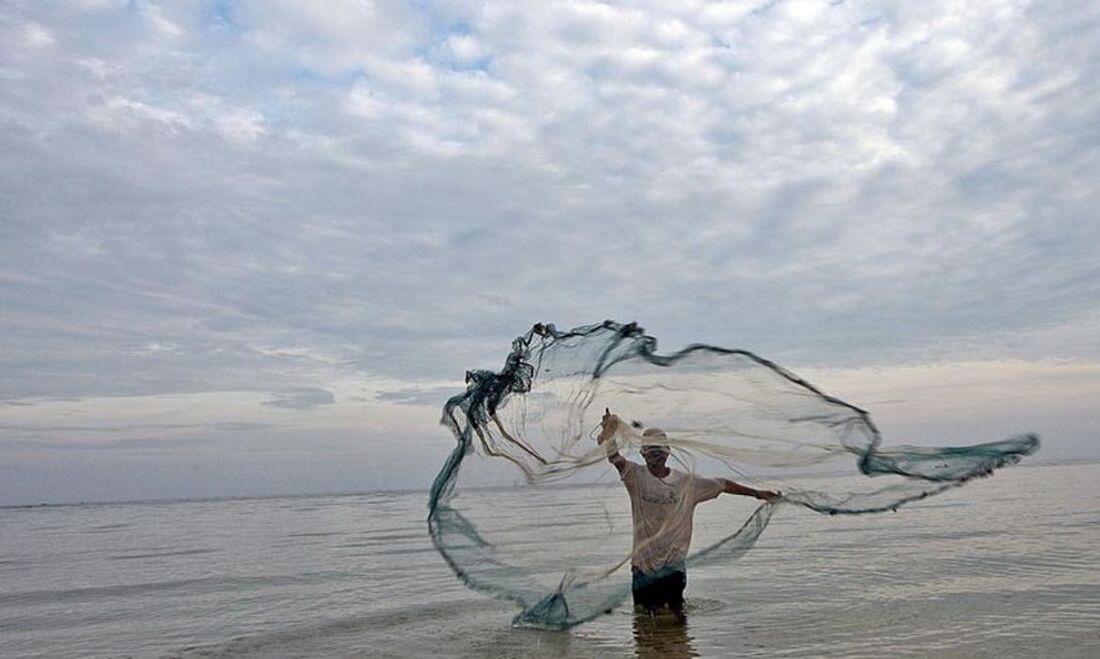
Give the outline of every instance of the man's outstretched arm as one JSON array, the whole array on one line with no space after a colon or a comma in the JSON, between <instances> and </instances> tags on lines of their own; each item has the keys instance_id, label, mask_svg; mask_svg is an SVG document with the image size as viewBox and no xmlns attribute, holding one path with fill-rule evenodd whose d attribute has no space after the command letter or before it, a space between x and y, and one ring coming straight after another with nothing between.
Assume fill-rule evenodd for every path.
<instances>
[{"instance_id":1,"label":"man's outstretched arm","mask_svg":"<svg viewBox=\"0 0 1100 659\"><path fill-rule=\"evenodd\" d=\"M761 500L770 501L777 499L781 496L781 492L768 490L759 490L746 486L740 484L728 479L718 479L723 486L723 492L725 493L746 496L750 496Z\"/></svg>"},{"instance_id":2,"label":"man's outstretched arm","mask_svg":"<svg viewBox=\"0 0 1100 659\"><path fill-rule=\"evenodd\" d=\"M597 439L598 444L602 446L606 441L610 439L615 432L621 420L615 415L611 414L608 408L605 408L605 413L602 418L601 423L601 432ZM622 474L627 465L627 461L616 449L606 455L610 463L615 466L618 472Z\"/></svg>"}]
</instances>

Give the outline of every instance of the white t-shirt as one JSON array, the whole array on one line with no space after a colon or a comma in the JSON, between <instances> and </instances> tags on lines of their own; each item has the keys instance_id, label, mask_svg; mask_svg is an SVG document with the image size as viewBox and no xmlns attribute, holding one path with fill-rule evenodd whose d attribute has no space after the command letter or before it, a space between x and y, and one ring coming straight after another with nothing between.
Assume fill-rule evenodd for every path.
<instances>
[{"instance_id":1,"label":"white t-shirt","mask_svg":"<svg viewBox=\"0 0 1100 659\"><path fill-rule=\"evenodd\" d=\"M723 484L716 479L702 478L674 470L662 479L654 476L646 466L627 461L620 477L630 495L634 530L632 565L645 572L649 573L668 565L685 560L688 553L692 533L695 504L715 498L724 490Z\"/></svg>"}]
</instances>

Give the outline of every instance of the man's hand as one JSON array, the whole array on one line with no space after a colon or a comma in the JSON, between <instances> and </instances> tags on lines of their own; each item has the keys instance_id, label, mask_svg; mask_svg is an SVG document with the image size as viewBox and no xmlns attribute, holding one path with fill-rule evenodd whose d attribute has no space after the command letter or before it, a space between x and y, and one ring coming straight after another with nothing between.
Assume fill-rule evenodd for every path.
<instances>
[{"instance_id":1,"label":"man's hand","mask_svg":"<svg viewBox=\"0 0 1100 659\"><path fill-rule=\"evenodd\" d=\"M618 426L621 421L618 416L611 414L609 408L605 408L605 412L601 420L601 432L597 439L598 444L602 446L617 430ZM619 454L618 450L612 445L609 449L607 456L610 463L622 474L627 465L627 460Z\"/></svg>"},{"instance_id":2,"label":"man's hand","mask_svg":"<svg viewBox=\"0 0 1100 659\"><path fill-rule=\"evenodd\" d=\"M598 444L602 444L613 435L617 428L620 420L618 416L611 414L609 408L605 408L605 412L601 420L601 432L597 439Z\"/></svg>"},{"instance_id":3,"label":"man's hand","mask_svg":"<svg viewBox=\"0 0 1100 659\"><path fill-rule=\"evenodd\" d=\"M770 502L777 500L782 497L782 493L778 491L762 490L756 490L756 498L762 500Z\"/></svg>"}]
</instances>

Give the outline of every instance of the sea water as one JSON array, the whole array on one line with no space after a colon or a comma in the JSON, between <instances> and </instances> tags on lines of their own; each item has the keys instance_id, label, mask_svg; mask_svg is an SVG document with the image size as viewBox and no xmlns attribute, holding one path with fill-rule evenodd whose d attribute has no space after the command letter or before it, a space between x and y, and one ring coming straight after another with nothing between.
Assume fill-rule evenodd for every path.
<instances>
[{"instance_id":1,"label":"sea water","mask_svg":"<svg viewBox=\"0 0 1100 659\"><path fill-rule=\"evenodd\" d=\"M426 531L426 492L0 508L0 657L388 657L817 656L1100 657L1100 464L1012 467L946 494L881 515L831 517L782 506L755 549L733 566L697 569L689 574L687 623L636 614L627 606L564 633L512 628L515 606L471 592L458 582L432 546ZM618 483L581 488L549 489L505 509L535 537L554 530L538 528L538 515L523 512L547 504L576 507L580 519L621 516L628 504ZM748 516L754 501L724 497L697 509L697 534L719 533Z\"/></svg>"}]
</instances>

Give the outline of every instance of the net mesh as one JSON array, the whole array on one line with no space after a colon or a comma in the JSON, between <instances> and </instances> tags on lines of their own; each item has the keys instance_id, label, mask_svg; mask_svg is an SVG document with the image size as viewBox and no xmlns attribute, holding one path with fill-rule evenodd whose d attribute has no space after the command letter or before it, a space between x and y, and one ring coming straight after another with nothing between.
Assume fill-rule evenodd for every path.
<instances>
[{"instance_id":1,"label":"net mesh","mask_svg":"<svg viewBox=\"0 0 1100 659\"><path fill-rule=\"evenodd\" d=\"M646 428L662 428L670 453L669 465L683 478L725 478L747 486L783 492L779 499L758 505L744 497L712 514L713 522L696 529L686 566L730 564L753 546L778 506L796 506L826 514L859 514L895 510L901 505L954 488L1036 451L1040 443L1034 434L962 447L881 446L881 437L866 411L824 393L781 367L750 352L696 344L669 355L658 354L655 339L635 325L609 321L564 332L540 323L514 342L501 372L469 371L466 392L447 400L442 418L458 442L432 485L429 504L429 529L435 547L462 580L473 589L518 603L517 624L564 629L608 612L631 595L628 568L640 549L633 534L629 500L607 458L616 452L638 465ZM602 444L595 440L606 408L618 416Z\"/></svg>"}]
</instances>

